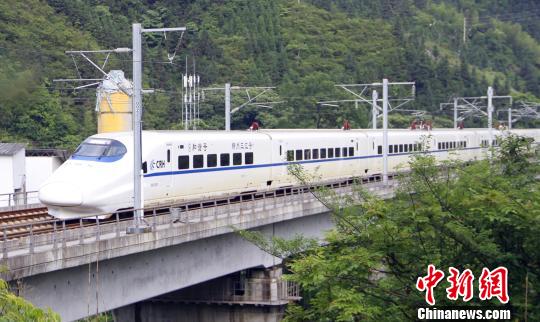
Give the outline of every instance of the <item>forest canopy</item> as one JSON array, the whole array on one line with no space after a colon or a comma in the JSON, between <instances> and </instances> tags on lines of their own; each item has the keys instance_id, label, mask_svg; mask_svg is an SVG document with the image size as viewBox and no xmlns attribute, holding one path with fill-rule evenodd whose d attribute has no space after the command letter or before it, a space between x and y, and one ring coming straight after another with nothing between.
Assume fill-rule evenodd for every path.
<instances>
[{"instance_id":1,"label":"forest canopy","mask_svg":"<svg viewBox=\"0 0 540 322\"><path fill-rule=\"evenodd\" d=\"M428 110L437 126L449 126L449 114L440 112L439 105L453 96L484 96L488 86L493 86L497 95L512 94L516 100L538 101L540 94L540 30L537 16L540 11L540 3L532 0L505 1L435 0L399 0L365 1L337 0L219 1L201 0L195 1L30 0L0 3L0 116L0 141L23 141L39 147L72 147L96 130L94 87L73 91L73 84L53 82L56 78L101 77L96 70L80 58L64 54L65 50L106 49L131 46L131 23L140 22L145 27L186 26L188 30L172 63L166 58L177 47L179 35L152 34L144 36L144 87L159 89L155 94L144 97L145 129L181 129L181 78L187 67L201 76L202 86L222 86L227 82L241 86L276 86L266 100L281 102L270 109L248 106L233 116L232 129L245 129L255 118L265 128L338 128L346 118L357 128L369 126L369 105L342 104L338 107L319 106L318 100L351 99L349 94L333 85L340 83L372 83L386 77L393 81L416 81L416 99L406 108ZM200 108L201 128L223 129L224 100L222 92L207 92ZM121 69L131 78L131 56L112 55L106 69ZM412 116L394 114L391 120L392 126L401 127L410 123ZM465 124L469 127L485 126L484 119L471 119ZM238 106L245 101L237 92L233 97L233 105ZM526 120L515 125L527 127L536 124ZM94 55L94 59L102 63L106 56Z\"/></svg>"}]
</instances>

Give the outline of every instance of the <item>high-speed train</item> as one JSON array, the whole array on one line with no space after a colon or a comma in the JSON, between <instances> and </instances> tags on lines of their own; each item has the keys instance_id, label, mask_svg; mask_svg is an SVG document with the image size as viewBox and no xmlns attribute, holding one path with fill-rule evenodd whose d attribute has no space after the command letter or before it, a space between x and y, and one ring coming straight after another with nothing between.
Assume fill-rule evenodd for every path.
<instances>
[{"instance_id":1,"label":"high-speed train","mask_svg":"<svg viewBox=\"0 0 540 322\"><path fill-rule=\"evenodd\" d=\"M178 203L195 199L261 191L294 185L298 181L288 173L288 164L297 163L324 180L376 175L382 172L382 148L383 134L381 130L319 130L306 130L208 131L143 131L142 137L143 183L143 194L145 206L154 206ZM69 159L48 178L39 191L39 200L48 207L50 214L58 218L68 219L98 215L102 216L133 207L133 139L132 132L95 134L84 141ZM390 130L388 135L389 149L388 167L390 172L406 162L411 154L420 151L432 152L439 160L449 158L451 151L455 157L465 160L484 157L489 143L489 134L487 129L442 129L429 131L417 130ZM540 142L540 129L512 130L516 134L533 138L536 142ZM494 131L494 135L500 136L508 132Z\"/></svg>"}]
</instances>

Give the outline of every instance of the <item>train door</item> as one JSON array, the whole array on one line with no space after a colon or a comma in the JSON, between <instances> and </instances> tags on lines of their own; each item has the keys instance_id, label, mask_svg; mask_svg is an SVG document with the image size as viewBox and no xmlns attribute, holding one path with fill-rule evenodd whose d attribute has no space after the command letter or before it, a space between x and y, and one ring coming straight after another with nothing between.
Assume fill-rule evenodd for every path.
<instances>
[{"instance_id":1,"label":"train door","mask_svg":"<svg viewBox=\"0 0 540 322\"><path fill-rule=\"evenodd\" d=\"M166 146L166 161L165 170L168 174L169 175L164 176L164 180L165 192L166 196L168 196L172 195L173 175L172 176L173 168L173 144L171 143L167 143Z\"/></svg>"},{"instance_id":2,"label":"train door","mask_svg":"<svg viewBox=\"0 0 540 322\"><path fill-rule=\"evenodd\" d=\"M287 143L280 139L276 141L277 145L277 151L272 151L271 162L274 164L278 164L287 162L287 157L288 145ZM287 167L285 166L277 166L275 167L271 167L271 172L272 170L271 176L273 180L277 183L286 181Z\"/></svg>"}]
</instances>

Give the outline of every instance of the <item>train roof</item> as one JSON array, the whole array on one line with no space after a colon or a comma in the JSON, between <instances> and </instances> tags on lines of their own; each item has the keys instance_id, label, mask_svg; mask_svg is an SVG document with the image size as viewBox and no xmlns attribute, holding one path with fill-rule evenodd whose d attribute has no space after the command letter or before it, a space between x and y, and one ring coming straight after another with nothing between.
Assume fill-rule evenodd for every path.
<instances>
[{"instance_id":1,"label":"train roof","mask_svg":"<svg viewBox=\"0 0 540 322\"><path fill-rule=\"evenodd\" d=\"M189 131L181 130L177 131L161 130L143 131L144 137L158 137L166 140L175 138L181 134L183 138L197 140L212 138L245 139L248 134L254 138L264 139L273 138L278 139L288 137L299 137L308 136L311 138L315 137L348 136L354 136L363 135L373 137L377 137L382 135L382 129L353 129L345 131L340 129L262 129L257 131L235 130L227 132L222 130L211 130ZM444 128L434 129L429 131L423 130L397 129L389 129L389 136L408 136L415 137L433 134L446 135L488 133L488 130L484 128L472 128L459 130ZM116 132L112 133L103 133L94 135L94 137L122 139L129 140L132 136L132 132ZM512 130L519 133L526 129ZM499 131L495 130L493 135L498 135ZM532 130L540 131L539 129L527 129Z\"/></svg>"}]
</instances>

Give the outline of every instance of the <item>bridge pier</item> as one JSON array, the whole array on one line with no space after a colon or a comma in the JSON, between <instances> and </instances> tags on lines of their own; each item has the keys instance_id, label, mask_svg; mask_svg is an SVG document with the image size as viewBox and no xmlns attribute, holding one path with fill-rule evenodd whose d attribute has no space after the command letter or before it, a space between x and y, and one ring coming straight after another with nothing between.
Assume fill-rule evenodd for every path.
<instances>
[{"instance_id":1,"label":"bridge pier","mask_svg":"<svg viewBox=\"0 0 540 322\"><path fill-rule=\"evenodd\" d=\"M245 270L180 290L116 309L113 313L116 322L133 321L147 322L154 321L193 321L210 322L225 321L229 322L244 321L258 321L265 322L280 321L283 317L286 305L291 302L300 299L298 286L292 282L283 280L281 267L277 266L270 268L258 268Z\"/></svg>"}]
</instances>

